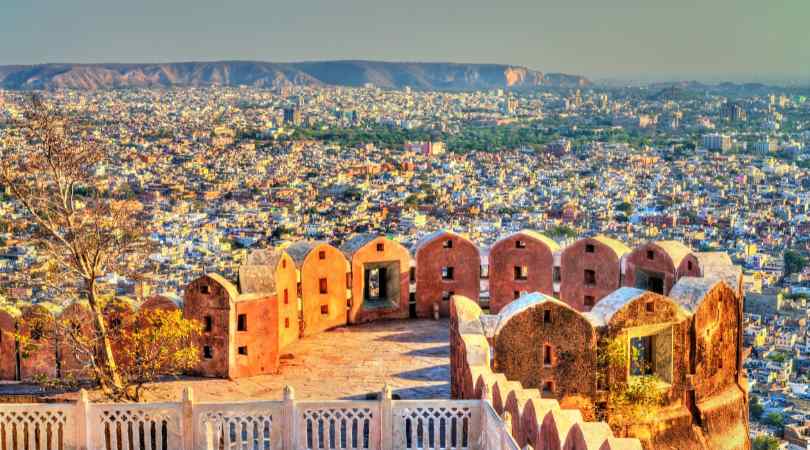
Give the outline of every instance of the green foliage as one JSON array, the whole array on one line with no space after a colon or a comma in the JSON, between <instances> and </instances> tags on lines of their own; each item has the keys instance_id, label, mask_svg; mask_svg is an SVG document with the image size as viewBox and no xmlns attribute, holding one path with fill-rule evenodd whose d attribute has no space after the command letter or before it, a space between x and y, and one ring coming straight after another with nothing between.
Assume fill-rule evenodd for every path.
<instances>
[{"instance_id":1,"label":"green foliage","mask_svg":"<svg viewBox=\"0 0 810 450\"><path fill-rule=\"evenodd\" d=\"M638 361L640 356L635 348L628 351L629 346L626 339L622 335L612 338L604 338L600 340L597 356L598 371L600 378L597 383L608 390L608 420L611 426L618 428L651 420L658 406L662 403L663 397L660 387L661 379L655 375L633 376L626 380L615 380L605 374L625 370L631 359Z\"/></svg>"},{"instance_id":2,"label":"green foliage","mask_svg":"<svg viewBox=\"0 0 810 450\"><path fill-rule=\"evenodd\" d=\"M632 215L633 211L633 207L630 203L626 202L623 202L616 205L615 209L622 212L626 215Z\"/></svg>"},{"instance_id":3,"label":"green foliage","mask_svg":"<svg viewBox=\"0 0 810 450\"><path fill-rule=\"evenodd\" d=\"M807 257L802 256L799 252L792 250L787 250L784 254L784 258L785 274L787 275L800 272L807 264Z\"/></svg>"},{"instance_id":4,"label":"green foliage","mask_svg":"<svg viewBox=\"0 0 810 450\"><path fill-rule=\"evenodd\" d=\"M772 436L766 435L759 435L752 440L752 450L778 450L780 447L780 443L778 439Z\"/></svg>"},{"instance_id":5,"label":"green foliage","mask_svg":"<svg viewBox=\"0 0 810 450\"><path fill-rule=\"evenodd\" d=\"M765 424L780 428L784 427L784 416L777 412L771 412L766 415L763 421Z\"/></svg>"},{"instance_id":6,"label":"green foliage","mask_svg":"<svg viewBox=\"0 0 810 450\"><path fill-rule=\"evenodd\" d=\"M760 403L757 397L751 396L749 404L749 416L755 420L759 420L762 416L764 409Z\"/></svg>"},{"instance_id":7,"label":"green foliage","mask_svg":"<svg viewBox=\"0 0 810 450\"><path fill-rule=\"evenodd\" d=\"M578 236L578 233L572 228L568 226L564 225L557 225L547 230L548 235L553 238L572 238Z\"/></svg>"}]
</instances>

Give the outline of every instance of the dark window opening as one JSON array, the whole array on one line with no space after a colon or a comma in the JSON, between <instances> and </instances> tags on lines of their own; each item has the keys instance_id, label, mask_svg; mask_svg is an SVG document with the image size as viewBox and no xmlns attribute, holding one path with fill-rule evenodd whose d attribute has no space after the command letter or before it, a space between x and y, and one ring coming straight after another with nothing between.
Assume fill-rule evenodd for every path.
<instances>
[{"instance_id":1,"label":"dark window opening","mask_svg":"<svg viewBox=\"0 0 810 450\"><path fill-rule=\"evenodd\" d=\"M289 293L287 288L285 288L283 292L283 300L285 305L288 304L289 304Z\"/></svg>"},{"instance_id":2,"label":"dark window opening","mask_svg":"<svg viewBox=\"0 0 810 450\"><path fill-rule=\"evenodd\" d=\"M210 287L207 285L202 285L200 288L200 292L203 294L207 295L210 294Z\"/></svg>"},{"instance_id":3,"label":"dark window opening","mask_svg":"<svg viewBox=\"0 0 810 450\"><path fill-rule=\"evenodd\" d=\"M453 241L448 239L449 240L444 241L443 246L443 248L448 249L453 248Z\"/></svg>"},{"instance_id":4,"label":"dark window opening","mask_svg":"<svg viewBox=\"0 0 810 450\"><path fill-rule=\"evenodd\" d=\"M247 331L247 318L246 314L239 314L237 318L237 331L238 331L242 332Z\"/></svg>"},{"instance_id":5,"label":"dark window opening","mask_svg":"<svg viewBox=\"0 0 810 450\"><path fill-rule=\"evenodd\" d=\"M442 300L445 301L449 301L452 296L454 295L454 291L444 291L442 295Z\"/></svg>"},{"instance_id":6,"label":"dark window opening","mask_svg":"<svg viewBox=\"0 0 810 450\"><path fill-rule=\"evenodd\" d=\"M327 294L328 292L327 279L325 278L320 278L319 281L319 290L320 294Z\"/></svg>"},{"instance_id":7,"label":"dark window opening","mask_svg":"<svg viewBox=\"0 0 810 450\"><path fill-rule=\"evenodd\" d=\"M515 243L515 247L519 249L523 249L526 248L526 244L525 241L521 240L517 240Z\"/></svg>"},{"instance_id":8,"label":"dark window opening","mask_svg":"<svg viewBox=\"0 0 810 450\"><path fill-rule=\"evenodd\" d=\"M204 332L209 333L212 331L213 327L213 318L210 316L205 316L204 319Z\"/></svg>"},{"instance_id":9,"label":"dark window opening","mask_svg":"<svg viewBox=\"0 0 810 450\"><path fill-rule=\"evenodd\" d=\"M324 251L319 251L319 259L321 260L325 260L326 258L326 252Z\"/></svg>"},{"instance_id":10,"label":"dark window opening","mask_svg":"<svg viewBox=\"0 0 810 450\"><path fill-rule=\"evenodd\" d=\"M543 394L548 395L549 395L553 394L554 390L554 385L553 381L545 381L543 385Z\"/></svg>"},{"instance_id":11,"label":"dark window opening","mask_svg":"<svg viewBox=\"0 0 810 450\"><path fill-rule=\"evenodd\" d=\"M44 335L43 325L37 322L32 325L30 332L30 338L35 341L38 341L42 339Z\"/></svg>"},{"instance_id":12,"label":"dark window opening","mask_svg":"<svg viewBox=\"0 0 810 450\"><path fill-rule=\"evenodd\" d=\"M365 295L366 299L373 301L386 299L388 294L387 291L388 286L387 282L388 276L388 271L386 267L380 267L372 269L367 269L365 272Z\"/></svg>"},{"instance_id":13,"label":"dark window opening","mask_svg":"<svg viewBox=\"0 0 810 450\"><path fill-rule=\"evenodd\" d=\"M284 259L282 259L282 268L285 269L286 269L286 260Z\"/></svg>"},{"instance_id":14,"label":"dark window opening","mask_svg":"<svg viewBox=\"0 0 810 450\"><path fill-rule=\"evenodd\" d=\"M595 304L595 297L593 296L588 295L584 296L584 305L587 307L593 307Z\"/></svg>"},{"instance_id":15,"label":"dark window opening","mask_svg":"<svg viewBox=\"0 0 810 450\"><path fill-rule=\"evenodd\" d=\"M454 269L455 268L447 266L449 267L443 267L442 270L442 275L441 275L443 280L453 280L454 278Z\"/></svg>"},{"instance_id":16,"label":"dark window opening","mask_svg":"<svg viewBox=\"0 0 810 450\"><path fill-rule=\"evenodd\" d=\"M654 259L654 251L650 250L648 250L647 253L647 259L652 260Z\"/></svg>"},{"instance_id":17,"label":"dark window opening","mask_svg":"<svg viewBox=\"0 0 810 450\"><path fill-rule=\"evenodd\" d=\"M553 362L553 353L552 355L553 350L551 345L545 344L544 347L544 356L543 354L544 362L544 366L548 367L552 366Z\"/></svg>"},{"instance_id":18,"label":"dark window opening","mask_svg":"<svg viewBox=\"0 0 810 450\"><path fill-rule=\"evenodd\" d=\"M248 351L247 346L242 346L238 347L238 354L241 355L246 356L248 355Z\"/></svg>"},{"instance_id":19,"label":"dark window opening","mask_svg":"<svg viewBox=\"0 0 810 450\"><path fill-rule=\"evenodd\" d=\"M206 359L212 359L213 357L213 351L211 346L204 346L203 349L203 357Z\"/></svg>"},{"instance_id":20,"label":"dark window opening","mask_svg":"<svg viewBox=\"0 0 810 450\"><path fill-rule=\"evenodd\" d=\"M549 309L544 309L543 314L543 322L544 324L548 324L552 323L552 319L551 310Z\"/></svg>"},{"instance_id":21,"label":"dark window opening","mask_svg":"<svg viewBox=\"0 0 810 450\"><path fill-rule=\"evenodd\" d=\"M514 269L514 279L517 281L524 281L528 279L528 266L515 266Z\"/></svg>"},{"instance_id":22,"label":"dark window opening","mask_svg":"<svg viewBox=\"0 0 810 450\"><path fill-rule=\"evenodd\" d=\"M553 282L560 282L561 280L561 274L560 267L553 267L552 278L553 276Z\"/></svg>"},{"instance_id":23,"label":"dark window opening","mask_svg":"<svg viewBox=\"0 0 810 450\"><path fill-rule=\"evenodd\" d=\"M520 291L515 290L514 293L514 299L518 299L520 296Z\"/></svg>"},{"instance_id":24,"label":"dark window opening","mask_svg":"<svg viewBox=\"0 0 810 450\"><path fill-rule=\"evenodd\" d=\"M592 244L586 244L586 245L585 249L586 253L595 253L595 246Z\"/></svg>"},{"instance_id":25,"label":"dark window opening","mask_svg":"<svg viewBox=\"0 0 810 450\"><path fill-rule=\"evenodd\" d=\"M687 261L687 268L690 272L693 268L693 264L692 261Z\"/></svg>"},{"instance_id":26,"label":"dark window opening","mask_svg":"<svg viewBox=\"0 0 810 450\"><path fill-rule=\"evenodd\" d=\"M653 301L649 301L645 303L645 308L646 312L651 313L653 313L655 310L655 306Z\"/></svg>"},{"instance_id":27,"label":"dark window opening","mask_svg":"<svg viewBox=\"0 0 810 450\"><path fill-rule=\"evenodd\" d=\"M416 281L416 268L414 267L410 267L409 273L410 275L410 282L412 283Z\"/></svg>"},{"instance_id":28,"label":"dark window opening","mask_svg":"<svg viewBox=\"0 0 810 450\"><path fill-rule=\"evenodd\" d=\"M324 315L328 315L329 313L329 306L327 305L321 305L321 314Z\"/></svg>"},{"instance_id":29,"label":"dark window opening","mask_svg":"<svg viewBox=\"0 0 810 450\"><path fill-rule=\"evenodd\" d=\"M289 328L290 324L290 322L289 318L285 318L284 324L285 322L285 328Z\"/></svg>"},{"instance_id":30,"label":"dark window opening","mask_svg":"<svg viewBox=\"0 0 810 450\"><path fill-rule=\"evenodd\" d=\"M664 279L657 277L650 277L648 280L648 290L663 295L664 291Z\"/></svg>"},{"instance_id":31,"label":"dark window opening","mask_svg":"<svg viewBox=\"0 0 810 450\"><path fill-rule=\"evenodd\" d=\"M377 252L383 252L384 250L384 244L382 243L378 243L377 245L376 243L376 248Z\"/></svg>"},{"instance_id":32,"label":"dark window opening","mask_svg":"<svg viewBox=\"0 0 810 450\"><path fill-rule=\"evenodd\" d=\"M596 284L596 274L594 270L585 270L584 273L584 284L587 286L592 286Z\"/></svg>"}]
</instances>

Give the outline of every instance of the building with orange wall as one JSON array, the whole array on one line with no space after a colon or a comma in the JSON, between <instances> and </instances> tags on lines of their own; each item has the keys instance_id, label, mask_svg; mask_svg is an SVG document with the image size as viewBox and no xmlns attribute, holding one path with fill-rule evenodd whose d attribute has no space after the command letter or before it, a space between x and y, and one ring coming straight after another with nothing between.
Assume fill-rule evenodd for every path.
<instances>
[{"instance_id":1,"label":"building with orange wall","mask_svg":"<svg viewBox=\"0 0 810 450\"><path fill-rule=\"evenodd\" d=\"M328 243L303 241L294 243L283 250L289 254L301 274L299 290L302 302L302 336L309 336L347 323L349 291L348 287L349 271L349 263L341 251Z\"/></svg>"},{"instance_id":2,"label":"building with orange wall","mask_svg":"<svg viewBox=\"0 0 810 450\"><path fill-rule=\"evenodd\" d=\"M360 323L380 319L407 318L409 314L410 269L411 259L409 250L397 242L382 236L366 235L358 235L349 239L341 249L349 260L351 265L351 302L348 319L349 323Z\"/></svg>"},{"instance_id":3,"label":"building with orange wall","mask_svg":"<svg viewBox=\"0 0 810 450\"><path fill-rule=\"evenodd\" d=\"M489 254L489 273L490 311L495 314L505 306L525 293L532 292L538 292L548 295L553 295L553 277L554 253L559 251L559 246L556 242L542 234L529 230L524 230L505 237L496 242L491 248Z\"/></svg>"},{"instance_id":4,"label":"building with orange wall","mask_svg":"<svg viewBox=\"0 0 810 450\"><path fill-rule=\"evenodd\" d=\"M19 380L17 356L17 347L15 335L17 329L17 325L21 312L16 308L9 305L0 305L0 380Z\"/></svg>"},{"instance_id":5,"label":"building with orange wall","mask_svg":"<svg viewBox=\"0 0 810 450\"><path fill-rule=\"evenodd\" d=\"M635 249L625 257L624 286L640 288L661 294L667 295L680 277L685 276L700 276L699 261L690 248L677 241L659 241L650 242Z\"/></svg>"},{"instance_id":6,"label":"building with orange wall","mask_svg":"<svg viewBox=\"0 0 810 450\"><path fill-rule=\"evenodd\" d=\"M416 262L416 312L418 317L431 317L435 306L438 306L441 317L449 317L449 299L454 295L462 295L478 303L480 292L480 283L481 263L479 250L476 245L466 238L456 233L442 230L428 235L418 242L414 250Z\"/></svg>"},{"instance_id":7,"label":"building with orange wall","mask_svg":"<svg viewBox=\"0 0 810 450\"><path fill-rule=\"evenodd\" d=\"M589 311L604 297L622 286L621 260L624 255L630 253L630 248L617 240L600 235L595 237L581 239L562 250L560 261L560 285L559 298L572 307L579 311Z\"/></svg>"},{"instance_id":8,"label":"building with orange wall","mask_svg":"<svg viewBox=\"0 0 810 450\"><path fill-rule=\"evenodd\" d=\"M207 274L190 283L185 292L184 305L184 317L199 321L202 326L202 332L195 339L195 344L200 347L201 358L194 371L198 375L233 379L241 377L275 372L278 366L279 353L277 320L278 310L275 297L261 294L240 294L235 285L216 274Z\"/></svg>"},{"instance_id":9,"label":"building with orange wall","mask_svg":"<svg viewBox=\"0 0 810 450\"><path fill-rule=\"evenodd\" d=\"M256 294L260 293L275 296L278 302L278 319L279 347L283 348L299 339L301 328L300 310L301 302L298 292L299 275L293 259L287 252L281 249L264 249L256 250L248 254L244 264L239 268L239 283L240 291L244 294Z\"/></svg>"}]
</instances>

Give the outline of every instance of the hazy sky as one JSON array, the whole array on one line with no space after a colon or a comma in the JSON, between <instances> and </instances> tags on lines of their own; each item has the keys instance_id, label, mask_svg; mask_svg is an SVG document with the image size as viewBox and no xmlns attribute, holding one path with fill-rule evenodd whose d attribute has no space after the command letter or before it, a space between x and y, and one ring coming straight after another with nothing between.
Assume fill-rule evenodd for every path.
<instances>
[{"instance_id":1,"label":"hazy sky","mask_svg":"<svg viewBox=\"0 0 810 450\"><path fill-rule=\"evenodd\" d=\"M154 62L228 59L282 61L333 59L367 59L421 61L492 62L523 65L547 72L558 71L582 74L595 78L656 79L682 78L751 80L794 79L810 81L810 0L332 0L0 0L0 64L26 64L50 62Z\"/></svg>"}]
</instances>

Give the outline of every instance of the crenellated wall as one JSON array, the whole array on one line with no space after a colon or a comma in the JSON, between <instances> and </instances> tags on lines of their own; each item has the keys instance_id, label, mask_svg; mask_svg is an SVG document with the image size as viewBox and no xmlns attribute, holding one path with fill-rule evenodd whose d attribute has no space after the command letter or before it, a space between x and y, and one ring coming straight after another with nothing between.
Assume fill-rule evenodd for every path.
<instances>
[{"instance_id":1,"label":"crenellated wall","mask_svg":"<svg viewBox=\"0 0 810 450\"><path fill-rule=\"evenodd\" d=\"M520 424L513 424L513 434L520 445L530 444L535 448L564 448L568 439L585 439L589 432L600 446L607 441L604 431L606 424L590 424L573 430L573 424L599 417L609 419L621 436L636 436L645 449L678 448L745 450L751 448L748 436L747 393L740 356L741 300L725 280L707 274L706 278L684 277L672 288L669 297L633 288L623 287L608 295L590 312L581 313L556 299L537 293L525 295L493 316L484 314L477 303L461 296L454 297L451 307L450 329L452 395L456 398L478 398L485 386L495 409L499 414L504 410L522 418ZM656 399L641 416L611 407L608 402L626 386L651 376ZM624 349L620 357L616 352L615 344Z\"/></svg>"},{"instance_id":2,"label":"crenellated wall","mask_svg":"<svg viewBox=\"0 0 810 450\"><path fill-rule=\"evenodd\" d=\"M482 311L476 303L461 296L455 296L451 303L450 330L451 360L451 384L453 397L463 399L482 399L491 403L495 412L502 416L507 424L511 426L512 436L521 448L527 445L536 450L545 449L642 450L642 445L638 439L616 437L606 423L586 421L579 410L565 408L555 399L543 398L539 390L524 387L520 382L508 380L502 373L494 372L490 366L491 350L481 321Z\"/></svg>"}]
</instances>

